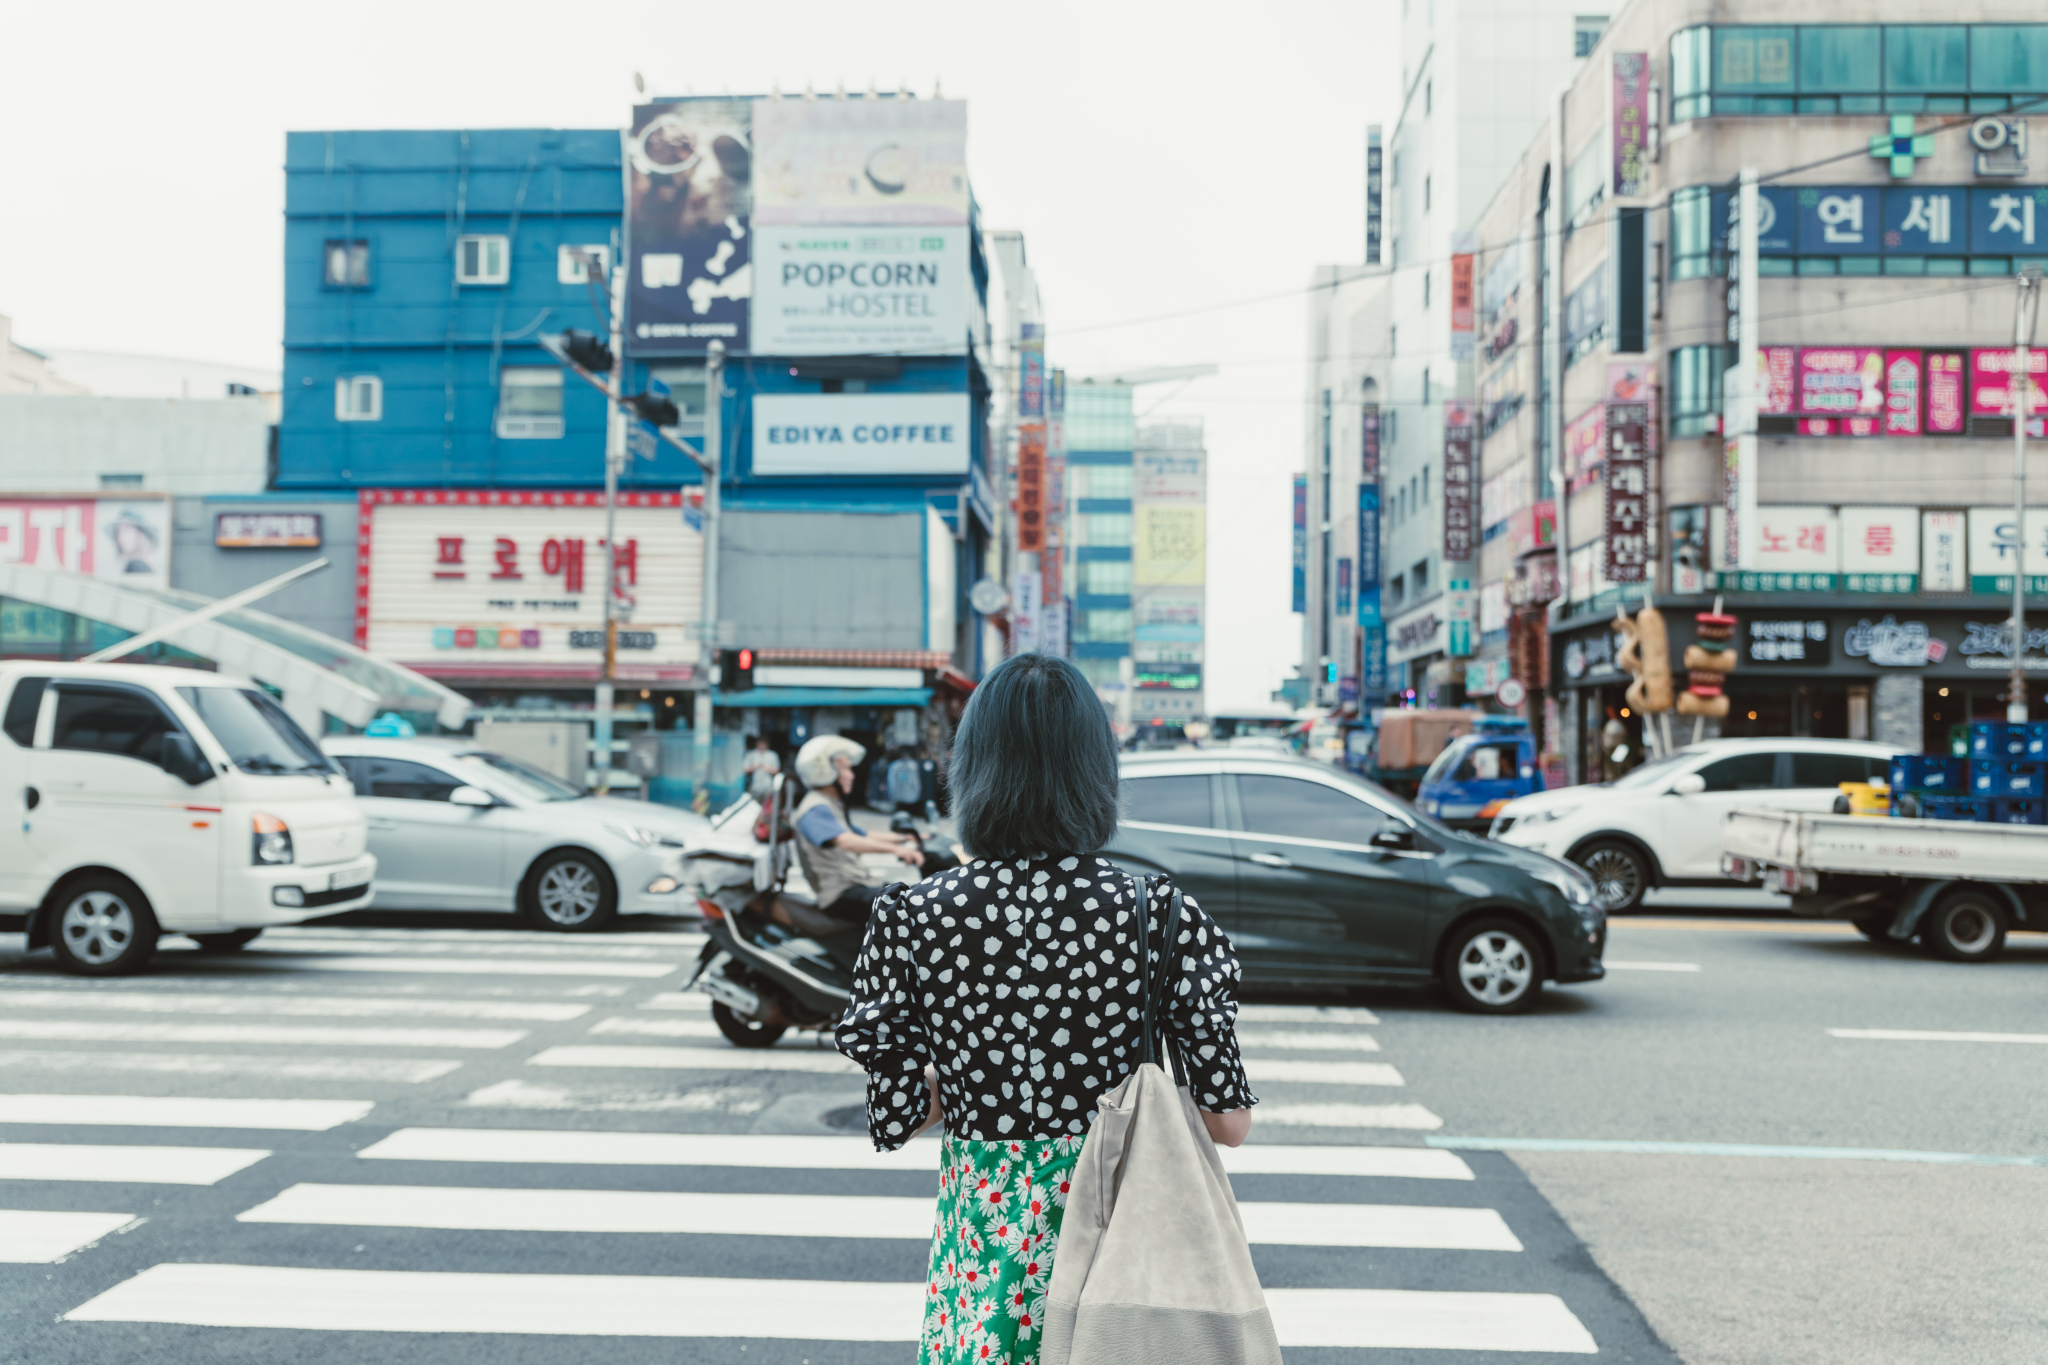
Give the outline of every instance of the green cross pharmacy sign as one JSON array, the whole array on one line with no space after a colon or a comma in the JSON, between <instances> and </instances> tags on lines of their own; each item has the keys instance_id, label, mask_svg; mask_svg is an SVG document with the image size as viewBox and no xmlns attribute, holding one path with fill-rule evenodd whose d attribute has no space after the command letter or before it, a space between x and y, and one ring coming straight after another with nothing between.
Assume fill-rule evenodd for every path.
<instances>
[{"instance_id":1,"label":"green cross pharmacy sign","mask_svg":"<svg viewBox=\"0 0 2048 1365\"><path fill-rule=\"evenodd\" d=\"M1914 135L1915 118L1909 114L1897 114L1890 117L1890 134L1870 137L1869 154L1874 157L1888 159L1893 178L1908 178L1913 173L1916 159L1933 156L1935 139L1930 135Z\"/></svg>"}]
</instances>

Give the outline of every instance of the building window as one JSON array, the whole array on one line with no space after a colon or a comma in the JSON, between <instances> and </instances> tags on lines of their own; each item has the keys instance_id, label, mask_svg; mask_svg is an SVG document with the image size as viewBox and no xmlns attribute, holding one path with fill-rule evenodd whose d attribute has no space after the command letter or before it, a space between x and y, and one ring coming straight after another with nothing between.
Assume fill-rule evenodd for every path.
<instances>
[{"instance_id":1,"label":"building window","mask_svg":"<svg viewBox=\"0 0 2048 1365\"><path fill-rule=\"evenodd\" d=\"M1132 566L1130 561L1089 560L1078 563L1081 593L1091 596L1105 596L1128 595L1132 587Z\"/></svg>"},{"instance_id":2,"label":"building window","mask_svg":"<svg viewBox=\"0 0 2048 1365\"><path fill-rule=\"evenodd\" d=\"M1691 186L1674 191L1670 205L1670 262L1671 278L1676 281L1712 276L1720 273L1713 255L1715 233L1712 218L1712 190L1706 186Z\"/></svg>"},{"instance_id":3,"label":"building window","mask_svg":"<svg viewBox=\"0 0 2048 1365\"><path fill-rule=\"evenodd\" d=\"M594 259L598 267L600 280L609 271L610 248L602 244L585 244L579 245L563 244L558 247L558 283L574 285L583 284L591 280L590 263Z\"/></svg>"},{"instance_id":4,"label":"building window","mask_svg":"<svg viewBox=\"0 0 2048 1365\"><path fill-rule=\"evenodd\" d=\"M1825 24L1801 26L1731 26L1686 29L1672 37L1672 120L1728 115L1923 113L1933 114L1994 113L2017 107L2031 107L2048 87L2048 24L1888 25Z\"/></svg>"},{"instance_id":5,"label":"building window","mask_svg":"<svg viewBox=\"0 0 2048 1365\"><path fill-rule=\"evenodd\" d=\"M500 398L496 428L501 439L558 439L565 433L562 412L563 381L561 369L554 366L506 366L500 370Z\"/></svg>"},{"instance_id":6,"label":"building window","mask_svg":"<svg viewBox=\"0 0 2048 1365\"><path fill-rule=\"evenodd\" d=\"M509 280L509 239L501 235L464 235L457 238L456 267L458 284L483 285L504 284Z\"/></svg>"},{"instance_id":7,"label":"building window","mask_svg":"<svg viewBox=\"0 0 2048 1365\"><path fill-rule=\"evenodd\" d=\"M1127 465L1070 465L1068 470L1069 496L1076 498L1131 499L1134 494L1134 467Z\"/></svg>"},{"instance_id":8,"label":"building window","mask_svg":"<svg viewBox=\"0 0 2048 1365\"><path fill-rule=\"evenodd\" d=\"M1397 606L1403 602L1405 595L1405 576L1396 573L1387 585L1388 605Z\"/></svg>"},{"instance_id":9,"label":"building window","mask_svg":"<svg viewBox=\"0 0 2048 1365\"><path fill-rule=\"evenodd\" d=\"M1884 30L1885 90L1898 93L1963 91L1968 88L1968 30L1962 25L1889 26Z\"/></svg>"},{"instance_id":10,"label":"building window","mask_svg":"<svg viewBox=\"0 0 2048 1365\"><path fill-rule=\"evenodd\" d=\"M1132 544L1133 518L1131 513L1114 513L1093 512L1082 514L1079 519L1084 538L1081 543L1091 546L1128 547Z\"/></svg>"},{"instance_id":11,"label":"building window","mask_svg":"<svg viewBox=\"0 0 2048 1365\"><path fill-rule=\"evenodd\" d=\"M329 239L323 243L323 286L335 289L353 289L368 288L370 281L370 247L367 239Z\"/></svg>"},{"instance_id":12,"label":"building window","mask_svg":"<svg viewBox=\"0 0 2048 1365\"><path fill-rule=\"evenodd\" d=\"M1682 30L1672 36L1670 50L1670 64L1672 95L1671 116L1674 122L1705 116L1710 110L1710 30L1704 26Z\"/></svg>"},{"instance_id":13,"label":"building window","mask_svg":"<svg viewBox=\"0 0 2048 1365\"><path fill-rule=\"evenodd\" d=\"M1575 58L1585 58L1593 54L1608 23L1608 15L1578 15L1574 18L1573 41Z\"/></svg>"},{"instance_id":14,"label":"building window","mask_svg":"<svg viewBox=\"0 0 2048 1365\"><path fill-rule=\"evenodd\" d=\"M1408 575L1415 596L1420 596L1428 590L1430 581L1430 563L1425 559L1414 563Z\"/></svg>"},{"instance_id":15,"label":"building window","mask_svg":"<svg viewBox=\"0 0 2048 1365\"><path fill-rule=\"evenodd\" d=\"M1077 613L1078 619L1075 623L1074 640L1083 643L1112 643L1129 641L1132 633L1132 611L1126 608L1092 609Z\"/></svg>"},{"instance_id":16,"label":"building window","mask_svg":"<svg viewBox=\"0 0 2048 1365\"><path fill-rule=\"evenodd\" d=\"M1722 401L1722 374L1729 363L1728 348L1718 345L1701 345L1679 348L1671 352L1667 390L1670 395L1670 433L1673 438L1704 435L1719 430Z\"/></svg>"},{"instance_id":17,"label":"building window","mask_svg":"<svg viewBox=\"0 0 2048 1365\"><path fill-rule=\"evenodd\" d=\"M382 383L380 377L367 375L338 377L336 381L336 420L345 422L381 420Z\"/></svg>"},{"instance_id":18,"label":"building window","mask_svg":"<svg viewBox=\"0 0 2048 1365\"><path fill-rule=\"evenodd\" d=\"M1425 175L1423 187L1423 208L1426 213L1430 211L1432 206L1432 176Z\"/></svg>"},{"instance_id":19,"label":"building window","mask_svg":"<svg viewBox=\"0 0 2048 1365\"><path fill-rule=\"evenodd\" d=\"M1579 155L1567 168L1565 174L1566 226L1573 228L1581 226L1590 220L1605 197L1608 171L1607 156L1609 141L1604 131L1588 142Z\"/></svg>"}]
</instances>

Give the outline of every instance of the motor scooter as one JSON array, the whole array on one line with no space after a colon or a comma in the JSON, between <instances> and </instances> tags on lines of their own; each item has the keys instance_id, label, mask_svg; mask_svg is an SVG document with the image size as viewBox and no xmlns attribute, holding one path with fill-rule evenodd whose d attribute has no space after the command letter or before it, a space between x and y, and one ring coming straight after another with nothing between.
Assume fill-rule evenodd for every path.
<instances>
[{"instance_id":1,"label":"motor scooter","mask_svg":"<svg viewBox=\"0 0 2048 1365\"><path fill-rule=\"evenodd\" d=\"M704 918L707 940L696 970L683 989L699 989L712 998L711 1014L722 1035L738 1047L769 1047L791 1028L824 1032L835 1028L850 1001L854 965L862 944L864 926L825 915L801 880L789 818L801 793L795 782L777 775L766 800L751 810L737 808L715 826L712 838L684 854L683 879ZM950 842L900 811L891 821L891 830L913 836L928 856L924 870L904 869L918 877L958 864ZM927 803L927 818L936 820L935 807Z\"/></svg>"}]
</instances>

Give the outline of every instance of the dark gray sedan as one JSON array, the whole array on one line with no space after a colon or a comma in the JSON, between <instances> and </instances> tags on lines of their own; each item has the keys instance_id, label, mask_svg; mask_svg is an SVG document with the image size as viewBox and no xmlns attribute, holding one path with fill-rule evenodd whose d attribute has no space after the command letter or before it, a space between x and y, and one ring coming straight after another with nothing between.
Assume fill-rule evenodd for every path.
<instances>
[{"instance_id":1,"label":"dark gray sedan","mask_svg":"<svg viewBox=\"0 0 2048 1365\"><path fill-rule=\"evenodd\" d=\"M1531 1007L1546 980L1571 983L1601 979L1606 925L1585 872L1559 860L1453 831L1370 782L1328 765L1247 751L1209 750L1125 756L1122 770L1123 820L1106 855L1133 872L1167 872L1227 930L1237 948L1248 986L1323 987L1438 983L1454 1004L1474 1012L1515 1014Z\"/></svg>"}]
</instances>

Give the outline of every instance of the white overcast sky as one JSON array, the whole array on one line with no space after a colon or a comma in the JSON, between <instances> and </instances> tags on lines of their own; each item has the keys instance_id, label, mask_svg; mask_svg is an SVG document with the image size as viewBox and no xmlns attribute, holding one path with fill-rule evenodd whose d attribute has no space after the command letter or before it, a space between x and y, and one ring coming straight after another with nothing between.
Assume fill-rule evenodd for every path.
<instances>
[{"instance_id":1,"label":"white overcast sky","mask_svg":"<svg viewBox=\"0 0 2048 1365\"><path fill-rule=\"evenodd\" d=\"M1303 288L1315 263L1360 259L1364 125L1391 122L1398 106L1398 10L1394 1L1065 3L622 3L564 2L139 3L8 6L0 48L0 306L24 344L174 355L276 368L280 364L282 155L286 129L613 126L626 119L636 68L659 94L896 87L970 100L970 174L988 226L1023 229L1048 313L1049 360L1076 375L1147 365L1217 362L1223 371L1163 402L1153 414L1203 416L1211 453L1207 686L1212 707L1263 701L1299 657L1299 625L1288 604L1291 478L1302 462L1304 303L1298 295L1242 307L1233 302ZM1140 390L1140 411L1165 391Z\"/></svg>"}]
</instances>

